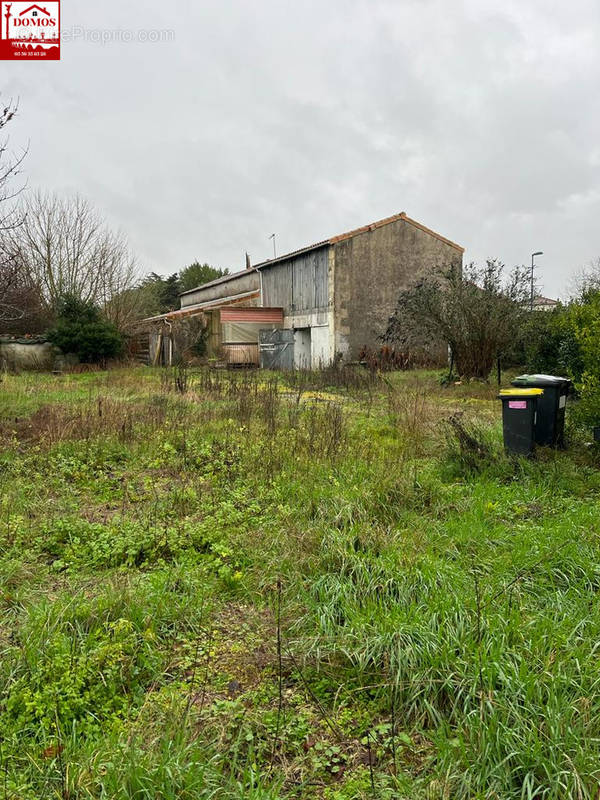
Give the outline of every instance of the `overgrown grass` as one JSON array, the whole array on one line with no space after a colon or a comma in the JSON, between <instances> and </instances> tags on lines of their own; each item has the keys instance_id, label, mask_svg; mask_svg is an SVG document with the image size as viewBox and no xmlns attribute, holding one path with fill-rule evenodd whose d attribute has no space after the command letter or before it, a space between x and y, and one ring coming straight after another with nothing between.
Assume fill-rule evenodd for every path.
<instances>
[{"instance_id":1,"label":"overgrown grass","mask_svg":"<svg viewBox=\"0 0 600 800\"><path fill-rule=\"evenodd\" d=\"M139 369L67 376L4 376L0 388L0 791L6 798L408 798L597 798L600 785L600 708L596 652L600 629L599 473L593 448L539 453L536 461L511 461L502 452L497 389L479 383L441 388L437 374L427 372L378 375L350 369L288 375Z\"/></svg>"}]
</instances>

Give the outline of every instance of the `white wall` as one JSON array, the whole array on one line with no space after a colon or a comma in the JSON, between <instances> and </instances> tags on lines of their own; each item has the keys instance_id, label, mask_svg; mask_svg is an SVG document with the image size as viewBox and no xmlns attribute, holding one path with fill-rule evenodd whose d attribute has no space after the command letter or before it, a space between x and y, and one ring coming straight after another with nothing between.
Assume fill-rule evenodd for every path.
<instances>
[{"instance_id":1,"label":"white wall","mask_svg":"<svg viewBox=\"0 0 600 800\"><path fill-rule=\"evenodd\" d=\"M294 367L300 369L311 369L311 328L302 328L294 330Z\"/></svg>"},{"instance_id":2,"label":"white wall","mask_svg":"<svg viewBox=\"0 0 600 800\"><path fill-rule=\"evenodd\" d=\"M328 366L331 360L330 352L329 329L329 325L324 325L311 328L311 361L312 369L317 369Z\"/></svg>"}]
</instances>

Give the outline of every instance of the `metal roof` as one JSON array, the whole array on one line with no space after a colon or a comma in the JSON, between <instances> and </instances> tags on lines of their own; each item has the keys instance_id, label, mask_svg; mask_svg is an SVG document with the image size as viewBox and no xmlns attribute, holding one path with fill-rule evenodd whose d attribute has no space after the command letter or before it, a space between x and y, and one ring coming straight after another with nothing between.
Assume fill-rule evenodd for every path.
<instances>
[{"instance_id":1,"label":"metal roof","mask_svg":"<svg viewBox=\"0 0 600 800\"><path fill-rule=\"evenodd\" d=\"M242 276L242 275L249 274L256 271L256 267L251 267L250 269L246 268L237 272L228 274L219 278L213 280L181 293L179 296L186 295L208 287L210 287L224 283Z\"/></svg>"},{"instance_id":2,"label":"metal roof","mask_svg":"<svg viewBox=\"0 0 600 800\"><path fill-rule=\"evenodd\" d=\"M407 216L405 211L369 224L287 253L278 257L260 262L249 269L245 269L224 276L181 293L180 297L203 289L231 281L244 275L311 251L349 239L361 234L400 220L404 221L453 247L462 253L464 248Z\"/></svg>"},{"instance_id":3,"label":"metal roof","mask_svg":"<svg viewBox=\"0 0 600 800\"><path fill-rule=\"evenodd\" d=\"M144 322L154 322L166 319L178 319L190 315L218 308L224 305L228 305L251 297L260 295L260 291L257 289L222 298L214 299L197 304L190 305L178 310L169 312L142 320Z\"/></svg>"},{"instance_id":4,"label":"metal roof","mask_svg":"<svg viewBox=\"0 0 600 800\"><path fill-rule=\"evenodd\" d=\"M255 265L255 269L259 270L265 267L270 266L297 256L302 254L308 252L327 246L331 244L331 240L327 239L317 243L292 251L278 257L261 262Z\"/></svg>"}]
</instances>

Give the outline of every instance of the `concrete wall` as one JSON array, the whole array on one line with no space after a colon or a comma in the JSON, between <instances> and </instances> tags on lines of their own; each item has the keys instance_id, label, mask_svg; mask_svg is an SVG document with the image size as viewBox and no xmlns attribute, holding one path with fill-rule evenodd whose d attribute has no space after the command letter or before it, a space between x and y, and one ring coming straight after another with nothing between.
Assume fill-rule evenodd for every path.
<instances>
[{"instance_id":1,"label":"concrete wall","mask_svg":"<svg viewBox=\"0 0 600 800\"><path fill-rule=\"evenodd\" d=\"M260 287L260 281L258 272L255 269L242 271L210 283L185 294L181 295L181 308L210 301L233 296L237 294L253 291L258 291Z\"/></svg>"},{"instance_id":2,"label":"concrete wall","mask_svg":"<svg viewBox=\"0 0 600 800\"><path fill-rule=\"evenodd\" d=\"M57 351L59 352L53 345L48 342L44 342L27 344L16 342L5 342L0 342L0 367L5 367L9 369L24 370L52 370Z\"/></svg>"},{"instance_id":3,"label":"concrete wall","mask_svg":"<svg viewBox=\"0 0 600 800\"><path fill-rule=\"evenodd\" d=\"M335 355L340 354L346 360L356 360L363 345L375 349L382 345L378 338L384 332L390 316L394 310L399 292L428 271L453 263L462 264L462 251L403 218L332 245L333 254Z\"/></svg>"}]
</instances>

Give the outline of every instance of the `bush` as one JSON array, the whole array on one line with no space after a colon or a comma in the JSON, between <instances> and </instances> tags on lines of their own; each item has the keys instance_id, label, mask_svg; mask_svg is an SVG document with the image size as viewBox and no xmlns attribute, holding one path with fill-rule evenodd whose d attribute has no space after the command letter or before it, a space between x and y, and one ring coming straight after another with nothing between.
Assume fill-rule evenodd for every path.
<instances>
[{"instance_id":1,"label":"bush","mask_svg":"<svg viewBox=\"0 0 600 800\"><path fill-rule=\"evenodd\" d=\"M560 360L569 376L573 381L580 398L576 411L576 423L586 427L600 424L600 291L596 288L584 290L576 301L570 304L562 322L563 334L560 349Z\"/></svg>"},{"instance_id":2,"label":"bush","mask_svg":"<svg viewBox=\"0 0 600 800\"><path fill-rule=\"evenodd\" d=\"M570 305L568 312L568 324L576 346L576 361L572 366L575 380L583 380L585 373L596 375L600 374L600 290L595 289L584 291L579 300Z\"/></svg>"},{"instance_id":3,"label":"bush","mask_svg":"<svg viewBox=\"0 0 600 800\"><path fill-rule=\"evenodd\" d=\"M410 352L435 343L447 345L452 353L455 367L460 375L467 378L487 379L499 355L507 351L521 327L526 313L524 304L528 294L528 277L521 268L516 268L507 276L503 263L489 259L482 267L472 264L459 268L455 265L430 274L399 294L395 310L389 320L383 339L402 351Z\"/></svg>"},{"instance_id":4,"label":"bush","mask_svg":"<svg viewBox=\"0 0 600 800\"><path fill-rule=\"evenodd\" d=\"M562 306L552 311L546 312L537 311L529 312L523 320L511 346L502 355L502 362L505 367L525 368L528 373L556 373L560 371L559 365L561 357L561 350L564 334L561 323L565 315L565 310Z\"/></svg>"},{"instance_id":5,"label":"bush","mask_svg":"<svg viewBox=\"0 0 600 800\"><path fill-rule=\"evenodd\" d=\"M581 382L576 383L579 394L579 401L574 407L571 416L571 423L576 428L588 428L600 425L600 381L597 376L585 373Z\"/></svg>"},{"instance_id":6,"label":"bush","mask_svg":"<svg viewBox=\"0 0 600 800\"><path fill-rule=\"evenodd\" d=\"M65 353L75 353L82 362L97 363L120 356L123 351L123 338L115 326L102 317L100 310L91 302L84 301L71 295L65 295L59 302L56 324L47 334L49 340Z\"/></svg>"},{"instance_id":7,"label":"bush","mask_svg":"<svg viewBox=\"0 0 600 800\"><path fill-rule=\"evenodd\" d=\"M533 312L523 326L521 336L504 362L516 366L525 365L528 372L538 372L565 375L572 380L580 399L574 414L576 425L588 426L600 424L600 334L600 290L593 287L582 290L578 298L565 307L560 307L551 312Z\"/></svg>"},{"instance_id":8,"label":"bush","mask_svg":"<svg viewBox=\"0 0 600 800\"><path fill-rule=\"evenodd\" d=\"M208 345L209 331L208 327L203 327L199 332L196 340L191 347L192 354L198 357L202 358L206 356L208 351Z\"/></svg>"}]
</instances>

